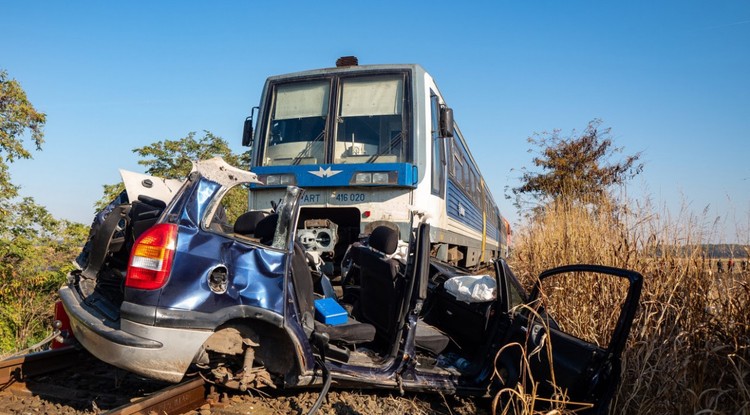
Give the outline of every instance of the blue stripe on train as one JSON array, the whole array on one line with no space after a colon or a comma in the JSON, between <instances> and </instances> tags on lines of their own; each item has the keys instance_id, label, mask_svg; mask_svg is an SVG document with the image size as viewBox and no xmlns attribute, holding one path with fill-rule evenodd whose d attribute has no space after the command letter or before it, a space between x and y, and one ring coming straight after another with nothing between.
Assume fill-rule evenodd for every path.
<instances>
[{"instance_id":1,"label":"blue stripe on train","mask_svg":"<svg viewBox=\"0 0 750 415\"><path fill-rule=\"evenodd\" d=\"M415 165L408 163L371 163L367 164L327 164L305 165L261 166L252 167L251 171L259 175L278 174L294 174L296 179L296 185L303 188L310 187L349 187L355 173L360 172L398 172L398 178L396 186L416 188L417 174L417 169ZM377 187L383 185L354 185L358 186L368 186ZM251 185L252 188L267 186ZM277 188L286 186L273 186Z\"/></svg>"}]
</instances>

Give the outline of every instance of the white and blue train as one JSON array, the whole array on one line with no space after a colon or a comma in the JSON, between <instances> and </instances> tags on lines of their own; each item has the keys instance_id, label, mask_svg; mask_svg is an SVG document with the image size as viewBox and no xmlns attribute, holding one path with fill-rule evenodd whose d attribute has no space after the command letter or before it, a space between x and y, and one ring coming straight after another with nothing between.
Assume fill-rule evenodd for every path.
<instances>
[{"instance_id":1,"label":"white and blue train","mask_svg":"<svg viewBox=\"0 0 750 415\"><path fill-rule=\"evenodd\" d=\"M402 239L408 240L413 213L424 215L431 226L432 254L440 260L469 269L507 253L510 231L483 179L464 138L432 77L420 65L358 65L355 57L340 58L336 67L268 77L263 90L254 129L252 116L246 120L242 145L253 147L251 168L265 185L250 188L250 209L263 210L280 200L288 184L306 189L300 215L298 236L309 251L317 252L328 264L338 263L348 246L382 223L399 228Z\"/></svg>"}]
</instances>

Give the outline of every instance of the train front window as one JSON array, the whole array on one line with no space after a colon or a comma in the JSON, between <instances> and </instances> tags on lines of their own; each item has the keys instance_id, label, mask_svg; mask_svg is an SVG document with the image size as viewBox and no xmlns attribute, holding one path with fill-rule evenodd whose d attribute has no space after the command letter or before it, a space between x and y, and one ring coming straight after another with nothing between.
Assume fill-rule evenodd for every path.
<instances>
[{"instance_id":1,"label":"train front window","mask_svg":"<svg viewBox=\"0 0 750 415\"><path fill-rule=\"evenodd\" d=\"M402 75L380 75L346 78L341 80L339 105L333 158L335 163L384 163L405 162L407 149L404 124L404 80Z\"/></svg>"},{"instance_id":2,"label":"train front window","mask_svg":"<svg viewBox=\"0 0 750 415\"><path fill-rule=\"evenodd\" d=\"M325 128L329 105L330 87L329 80L290 83L277 85L274 90L273 105L263 153L262 165L270 166L275 165L316 164L325 163Z\"/></svg>"}]
</instances>

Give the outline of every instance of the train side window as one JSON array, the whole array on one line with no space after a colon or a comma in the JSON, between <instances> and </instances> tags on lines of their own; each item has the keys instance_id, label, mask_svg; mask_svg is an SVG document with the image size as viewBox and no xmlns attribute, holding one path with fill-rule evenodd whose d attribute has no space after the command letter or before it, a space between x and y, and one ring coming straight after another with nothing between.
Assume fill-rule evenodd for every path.
<instances>
[{"instance_id":1,"label":"train side window","mask_svg":"<svg viewBox=\"0 0 750 415\"><path fill-rule=\"evenodd\" d=\"M464 169L463 176L463 185L465 190L467 194L471 197L471 187L472 189L471 180L471 170L468 164L466 157L462 153L463 169Z\"/></svg>"},{"instance_id":2,"label":"train side window","mask_svg":"<svg viewBox=\"0 0 750 415\"><path fill-rule=\"evenodd\" d=\"M432 194L443 197L444 193L445 169L445 158L443 141L440 136L439 127L440 109L438 97L433 93L431 96L431 119L432 141L432 161L431 172L432 174L431 189Z\"/></svg>"},{"instance_id":3,"label":"train side window","mask_svg":"<svg viewBox=\"0 0 750 415\"><path fill-rule=\"evenodd\" d=\"M470 167L469 170L471 179L470 184L470 188L469 192L471 196L474 200L476 203L478 194L476 190L478 182L477 177L473 170Z\"/></svg>"},{"instance_id":4,"label":"train side window","mask_svg":"<svg viewBox=\"0 0 750 415\"><path fill-rule=\"evenodd\" d=\"M474 170L472 170L472 183L471 192L473 195L475 200L478 204L481 203L481 194L479 188L479 180Z\"/></svg>"},{"instance_id":5,"label":"train side window","mask_svg":"<svg viewBox=\"0 0 750 415\"><path fill-rule=\"evenodd\" d=\"M460 136L454 127L454 136L452 140L452 174L456 182L465 193L466 185L465 181L469 179L465 174L465 160L464 160L462 148L459 142Z\"/></svg>"},{"instance_id":6,"label":"train side window","mask_svg":"<svg viewBox=\"0 0 750 415\"><path fill-rule=\"evenodd\" d=\"M456 167L457 165L457 158L455 144L454 146L451 142L450 149L450 169L449 171L451 176L455 178L457 169Z\"/></svg>"},{"instance_id":7,"label":"train side window","mask_svg":"<svg viewBox=\"0 0 750 415\"><path fill-rule=\"evenodd\" d=\"M463 161L460 153L454 145L453 150L453 174L457 182L463 187L463 183L464 179L463 174Z\"/></svg>"}]
</instances>

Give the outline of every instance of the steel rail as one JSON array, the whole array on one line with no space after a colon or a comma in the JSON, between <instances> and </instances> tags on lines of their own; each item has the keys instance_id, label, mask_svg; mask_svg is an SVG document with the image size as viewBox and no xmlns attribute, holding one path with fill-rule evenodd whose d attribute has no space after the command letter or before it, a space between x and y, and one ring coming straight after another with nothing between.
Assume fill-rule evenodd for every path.
<instances>
[{"instance_id":1,"label":"steel rail","mask_svg":"<svg viewBox=\"0 0 750 415\"><path fill-rule=\"evenodd\" d=\"M122 406L104 413L111 415L146 415L154 413L171 415L181 414L198 408L206 403L206 383L203 379L199 377L161 390L150 396Z\"/></svg>"},{"instance_id":2,"label":"steel rail","mask_svg":"<svg viewBox=\"0 0 750 415\"><path fill-rule=\"evenodd\" d=\"M29 377L47 373L73 366L85 352L75 347L70 346L62 348L44 351L29 354L17 357L13 357L0 361L0 390L4 390L13 383L20 382Z\"/></svg>"},{"instance_id":3,"label":"steel rail","mask_svg":"<svg viewBox=\"0 0 750 415\"><path fill-rule=\"evenodd\" d=\"M76 365L87 352L73 346L50 350L0 360L0 391L11 390L17 393L38 394L42 389L51 396L62 397L70 393L70 389L65 388L61 391L53 390L55 385L43 388L36 384L34 392L29 390L26 383L30 378L50 373ZM103 413L115 415L146 415L154 413L171 415L184 413L198 408L206 403L207 389L206 382L201 378L197 378L162 389L148 396Z\"/></svg>"}]
</instances>

